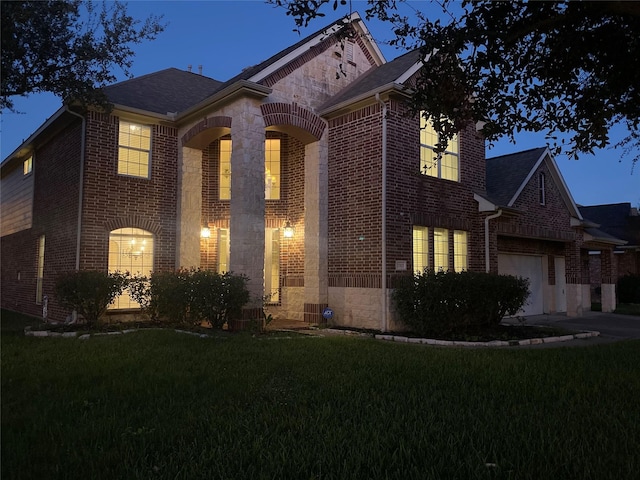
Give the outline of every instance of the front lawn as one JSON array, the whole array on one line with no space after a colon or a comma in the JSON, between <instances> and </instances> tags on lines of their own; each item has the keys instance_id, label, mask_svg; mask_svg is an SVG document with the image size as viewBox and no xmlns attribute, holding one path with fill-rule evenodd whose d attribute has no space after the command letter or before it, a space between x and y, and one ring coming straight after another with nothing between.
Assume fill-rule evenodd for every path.
<instances>
[{"instance_id":1,"label":"front lawn","mask_svg":"<svg viewBox=\"0 0 640 480\"><path fill-rule=\"evenodd\" d=\"M263 479L421 479L425 478L608 479L634 478L640 467L640 341L581 348L559 348L539 350L452 349L382 342L363 338L235 335L201 338L165 331L142 331L125 335L73 339L23 337L19 321L2 315L2 479Z\"/></svg>"}]
</instances>

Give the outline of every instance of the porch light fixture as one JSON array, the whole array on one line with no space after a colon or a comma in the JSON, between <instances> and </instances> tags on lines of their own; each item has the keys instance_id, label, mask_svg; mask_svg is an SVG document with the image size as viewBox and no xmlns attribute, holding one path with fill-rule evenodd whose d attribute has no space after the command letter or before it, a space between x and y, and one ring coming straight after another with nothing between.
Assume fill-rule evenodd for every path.
<instances>
[{"instance_id":1,"label":"porch light fixture","mask_svg":"<svg viewBox=\"0 0 640 480\"><path fill-rule=\"evenodd\" d=\"M287 221L284 227L284 238L292 238L294 235L294 228L290 223L288 220Z\"/></svg>"},{"instance_id":2,"label":"porch light fixture","mask_svg":"<svg viewBox=\"0 0 640 480\"><path fill-rule=\"evenodd\" d=\"M201 230L201 238L203 238L207 239L211 237L211 232L210 228L206 227L203 227Z\"/></svg>"}]
</instances>

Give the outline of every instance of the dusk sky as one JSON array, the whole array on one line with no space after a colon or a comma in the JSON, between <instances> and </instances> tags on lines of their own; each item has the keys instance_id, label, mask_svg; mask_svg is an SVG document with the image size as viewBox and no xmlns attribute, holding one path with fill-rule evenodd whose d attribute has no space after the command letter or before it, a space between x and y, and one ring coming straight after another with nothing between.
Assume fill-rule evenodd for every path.
<instances>
[{"instance_id":1,"label":"dusk sky","mask_svg":"<svg viewBox=\"0 0 640 480\"><path fill-rule=\"evenodd\" d=\"M151 1L129 1L129 12L136 18L142 19L150 14L163 15L168 28L155 40L136 47L136 54L131 72L135 77L172 67L185 70L191 64L195 73L201 64L205 75L224 82L245 68L257 64L328 24L345 13L344 9L335 14L330 5L325 9L326 17L317 19L299 33L292 31L295 27L293 19L285 15L285 11L255 0ZM561 154L556 160L576 203L583 205L629 202L634 206L640 206L640 164L632 171L631 156L622 157L622 150L611 147L596 152L595 155L583 155L576 162ZM61 101L51 94L41 94L23 98L16 98L15 104L19 114L3 111L1 118L1 155L2 161L10 154L61 106ZM545 146L545 132L519 135L515 145L505 139L486 149L489 157ZM375 21L366 21L367 26L388 62L404 52L384 44L393 37L390 25ZM408 1L409 6L439 17L442 13L437 5L424 1ZM626 129L622 126L612 129L613 144L625 135ZM367 2L353 0L353 9L363 15ZM127 79L122 72L116 72L120 81Z\"/></svg>"}]
</instances>

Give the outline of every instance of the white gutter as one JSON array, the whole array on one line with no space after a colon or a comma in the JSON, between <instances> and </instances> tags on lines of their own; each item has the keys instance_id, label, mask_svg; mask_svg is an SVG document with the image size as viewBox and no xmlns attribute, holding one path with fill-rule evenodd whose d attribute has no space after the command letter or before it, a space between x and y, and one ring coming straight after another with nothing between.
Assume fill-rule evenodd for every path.
<instances>
[{"instance_id":1,"label":"white gutter","mask_svg":"<svg viewBox=\"0 0 640 480\"><path fill-rule=\"evenodd\" d=\"M486 272L489 273L490 271L490 259L489 236L489 221L496 218L500 217L503 213L502 209L498 209L497 213L490 215L485 218L485 256Z\"/></svg>"},{"instance_id":2,"label":"white gutter","mask_svg":"<svg viewBox=\"0 0 640 480\"><path fill-rule=\"evenodd\" d=\"M75 269L77 272L80 268L81 233L83 204L83 188L86 139L86 120L84 116L72 111L66 105L65 110L72 115L82 119L81 145L80 162L80 168L78 209L77 222L76 247Z\"/></svg>"},{"instance_id":3,"label":"white gutter","mask_svg":"<svg viewBox=\"0 0 640 480\"><path fill-rule=\"evenodd\" d=\"M387 108L385 102L380 99L379 93L376 93L375 99L382 105L382 133L381 172L382 177L381 210L382 217L381 248L382 262L381 275L382 305L381 331L386 333L387 329L387 269L386 246L386 176L387 150Z\"/></svg>"}]
</instances>

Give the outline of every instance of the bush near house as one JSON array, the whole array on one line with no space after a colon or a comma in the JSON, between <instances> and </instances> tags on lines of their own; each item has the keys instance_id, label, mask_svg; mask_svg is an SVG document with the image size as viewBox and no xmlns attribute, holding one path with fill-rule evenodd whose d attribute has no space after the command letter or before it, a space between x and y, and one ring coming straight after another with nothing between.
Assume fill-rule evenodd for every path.
<instances>
[{"instance_id":1,"label":"bush near house","mask_svg":"<svg viewBox=\"0 0 640 480\"><path fill-rule=\"evenodd\" d=\"M640 274L628 274L619 278L617 286L618 299L619 303L623 303L640 304Z\"/></svg>"},{"instance_id":2,"label":"bush near house","mask_svg":"<svg viewBox=\"0 0 640 480\"><path fill-rule=\"evenodd\" d=\"M528 279L508 275L474 272L435 272L431 269L407 278L393 291L393 298L397 311L404 322L417 333L444 332L472 327L499 325L504 315L516 315L525 304L530 292Z\"/></svg>"},{"instance_id":3,"label":"bush near house","mask_svg":"<svg viewBox=\"0 0 640 480\"><path fill-rule=\"evenodd\" d=\"M98 271L71 271L60 274L56 280L55 291L57 299L61 306L77 313L83 316L88 326L93 327L105 312L108 306L127 286L127 275L118 272L110 273Z\"/></svg>"},{"instance_id":4,"label":"bush near house","mask_svg":"<svg viewBox=\"0 0 640 480\"><path fill-rule=\"evenodd\" d=\"M179 323L199 324L203 321L208 322L212 328L221 328L230 320L239 319L242 307L249 302L249 292L246 286L248 279L245 275L237 275L230 272L222 274L207 270L182 269L177 271L155 272L149 277L135 277L131 279L129 288L131 297L139 303L152 320Z\"/></svg>"}]
</instances>

